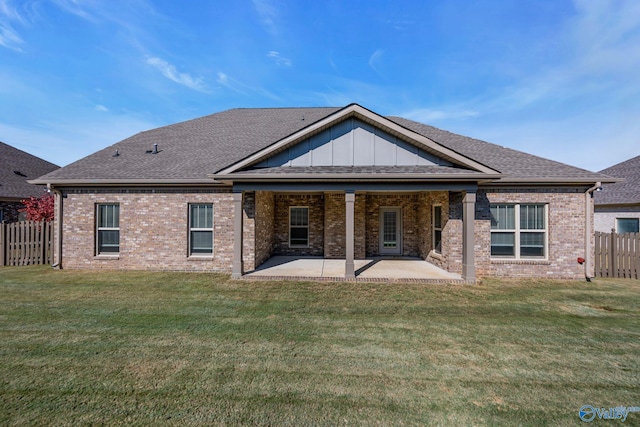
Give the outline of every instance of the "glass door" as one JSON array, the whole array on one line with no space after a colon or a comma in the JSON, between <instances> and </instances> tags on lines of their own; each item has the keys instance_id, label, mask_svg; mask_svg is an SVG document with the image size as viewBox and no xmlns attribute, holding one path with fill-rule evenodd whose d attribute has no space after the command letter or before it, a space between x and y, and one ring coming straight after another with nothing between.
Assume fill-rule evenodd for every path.
<instances>
[{"instance_id":1,"label":"glass door","mask_svg":"<svg viewBox=\"0 0 640 427\"><path fill-rule=\"evenodd\" d=\"M380 208L380 246L379 250L381 255L401 255L401 238L402 234L401 219L401 208L394 207L392 208Z\"/></svg>"}]
</instances>

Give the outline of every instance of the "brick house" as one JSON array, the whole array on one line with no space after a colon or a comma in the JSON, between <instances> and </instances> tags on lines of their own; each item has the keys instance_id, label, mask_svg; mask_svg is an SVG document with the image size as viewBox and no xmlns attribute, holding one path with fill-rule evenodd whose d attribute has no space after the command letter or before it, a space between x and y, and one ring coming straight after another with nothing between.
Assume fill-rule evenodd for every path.
<instances>
[{"instance_id":1,"label":"brick house","mask_svg":"<svg viewBox=\"0 0 640 427\"><path fill-rule=\"evenodd\" d=\"M602 190L594 194L595 212L595 230L608 233L614 230L618 233L633 232L637 233L640 229L640 156L635 157L602 170L600 173L620 178L621 182L606 184L602 186Z\"/></svg>"},{"instance_id":2,"label":"brick house","mask_svg":"<svg viewBox=\"0 0 640 427\"><path fill-rule=\"evenodd\" d=\"M609 177L442 130L399 117L384 117L354 103L342 108L234 109L137 134L35 181L48 184L56 194L57 224L57 264L66 268L159 269L230 272L237 278L276 254L346 259L344 278L354 278L354 259L379 256L416 256L471 281L482 276L535 276L577 278L590 275L591 239L593 229L591 192ZM576 263L577 257L587 258L587 268Z\"/></svg>"},{"instance_id":3,"label":"brick house","mask_svg":"<svg viewBox=\"0 0 640 427\"><path fill-rule=\"evenodd\" d=\"M25 206L20 202L32 196L40 197L46 189L43 185L35 185L27 182L59 168L58 166L6 144L0 141L0 222L15 222L21 219L25 215L18 211Z\"/></svg>"}]
</instances>

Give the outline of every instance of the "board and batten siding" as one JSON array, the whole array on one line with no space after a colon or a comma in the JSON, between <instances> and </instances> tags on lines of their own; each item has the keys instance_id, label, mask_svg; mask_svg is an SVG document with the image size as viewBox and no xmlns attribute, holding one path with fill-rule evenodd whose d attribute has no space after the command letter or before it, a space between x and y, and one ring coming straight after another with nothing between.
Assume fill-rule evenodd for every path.
<instances>
[{"instance_id":1,"label":"board and batten siding","mask_svg":"<svg viewBox=\"0 0 640 427\"><path fill-rule=\"evenodd\" d=\"M450 162L446 161L358 119L350 118L294 145L257 165L259 167L302 166L409 166L434 165L451 166Z\"/></svg>"}]
</instances>

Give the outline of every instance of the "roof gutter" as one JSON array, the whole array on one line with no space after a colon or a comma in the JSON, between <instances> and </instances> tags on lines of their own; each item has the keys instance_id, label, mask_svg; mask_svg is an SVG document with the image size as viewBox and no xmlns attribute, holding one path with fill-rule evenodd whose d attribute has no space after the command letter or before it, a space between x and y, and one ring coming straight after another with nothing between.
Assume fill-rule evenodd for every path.
<instances>
[{"instance_id":1,"label":"roof gutter","mask_svg":"<svg viewBox=\"0 0 640 427\"><path fill-rule=\"evenodd\" d=\"M591 281L593 269L593 259L592 254L591 239L593 235L592 216L593 208L592 210L591 200L593 196L593 192L601 188L601 182L597 182L585 192L585 263L584 261L585 269L585 277L588 282Z\"/></svg>"},{"instance_id":2,"label":"roof gutter","mask_svg":"<svg viewBox=\"0 0 640 427\"><path fill-rule=\"evenodd\" d=\"M53 268L62 269L62 227L63 215L62 217L63 209L63 196L61 191L55 188L50 184L47 185L48 190L54 192L57 203L54 218L56 225L56 229L55 236L56 242L54 256L55 261L52 265Z\"/></svg>"},{"instance_id":3,"label":"roof gutter","mask_svg":"<svg viewBox=\"0 0 640 427\"><path fill-rule=\"evenodd\" d=\"M208 175L210 178L222 182L253 182L257 181L264 182L294 182L307 181L311 182L318 181L339 181L337 182L358 180L363 181L468 181L489 182L498 179L502 175L496 174L447 174L429 175L424 173L398 174L389 174L381 173L377 174L367 173L325 173L315 174L293 173L275 174L271 175L267 174L237 174L214 174Z\"/></svg>"},{"instance_id":4,"label":"roof gutter","mask_svg":"<svg viewBox=\"0 0 640 427\"><path fill-rule=\"evenodd\" d=\"M35 179L35 180L27 181L32 184L41 184L61 186L93 186L97 185L112 186L139 185L175 186L194 185L209 185L216 184L220 185L220 183L209 179L178 179L174 180L152 179L72 179L50 180Z\"/></svg>"}]
</instances>

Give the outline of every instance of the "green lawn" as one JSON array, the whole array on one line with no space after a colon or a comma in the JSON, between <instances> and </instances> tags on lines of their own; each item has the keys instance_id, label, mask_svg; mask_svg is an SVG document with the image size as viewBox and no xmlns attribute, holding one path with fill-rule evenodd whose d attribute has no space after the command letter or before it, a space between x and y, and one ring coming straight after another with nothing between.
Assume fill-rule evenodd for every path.
<instances>
[{"instance_id":1,"label":"green lawn","mask_svg":"<svg viewBox=\"0 0 640 427\"><path fill-rule=\"evenodd\" d=\"M48 267L2 268L0 272L0 425L292 425L585 425L578 417L578 409L587 403L597 407L640 406L640 280L596 280L592 283L542 280L505 281L488 279L478 286L233 281L223 274L55 271ZM640 413L630 413L624 425L640 425ZM619 421L596 419L591 425L618 425Z\"/></svg>"}]
</instances>

